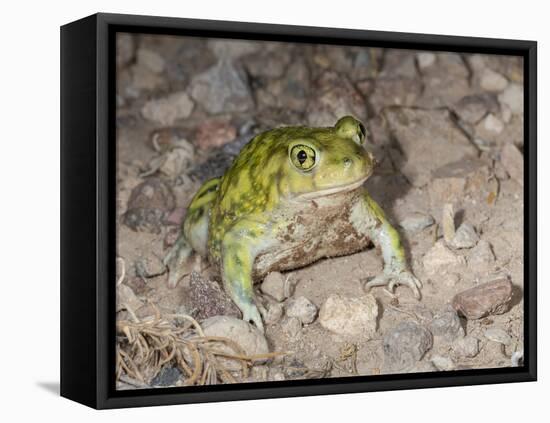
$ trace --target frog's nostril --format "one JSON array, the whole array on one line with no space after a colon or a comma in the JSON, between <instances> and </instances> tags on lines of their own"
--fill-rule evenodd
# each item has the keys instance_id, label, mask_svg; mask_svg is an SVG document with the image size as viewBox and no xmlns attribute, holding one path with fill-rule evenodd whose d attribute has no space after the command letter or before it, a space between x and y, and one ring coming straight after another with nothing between
<instances>
[{"instance_id":1,"label":"frog's nostril","mask_svg":"<svg viewBox=\"0 0 550 423\"><path fill-rule=\"evenodd\" d=\"M353 161L349 158L347 157L343 159L343 161L344 167L349 168L351 166L352 162Z\"/></svg>"}]
</instances>

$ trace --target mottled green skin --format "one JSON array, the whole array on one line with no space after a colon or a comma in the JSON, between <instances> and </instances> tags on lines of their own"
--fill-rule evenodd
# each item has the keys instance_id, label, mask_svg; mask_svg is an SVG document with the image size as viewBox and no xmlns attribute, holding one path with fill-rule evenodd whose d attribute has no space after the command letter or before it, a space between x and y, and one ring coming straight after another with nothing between
<instances>
[{"instance_id":1,"label":"mottled green skin","mask_svg":"<svg viewBox=\"0 0 550 423\"><path fill-rule=\"evenodd\" d=\"M193 249L219 268L226 290L243 312L243 319L252 321L260 328L264 327L253 297L253 284L255 279L261 279L268 271L289 269L306 265L322 257L342 255L363 249L372 242L380 244L386 264L384 274L369 282L368 286L403 283L411 287L417 296L420 284L406 268L405 254L397 231L390 225L381 209L368 194L362 183L372 174L374 164L373 157L364 147L364 126L350 116L339 120L333 128L285 127L271 130L258 135L247 144L223 176L206 182L192 200L184 223L183 232L171 257L170 282L173 287L180 276L185 273L185 261ZM315 162L314 167L305 170L299 167ZM305 165L298 161L298 153L302 155Z\"/></svg>"}]
</instances>

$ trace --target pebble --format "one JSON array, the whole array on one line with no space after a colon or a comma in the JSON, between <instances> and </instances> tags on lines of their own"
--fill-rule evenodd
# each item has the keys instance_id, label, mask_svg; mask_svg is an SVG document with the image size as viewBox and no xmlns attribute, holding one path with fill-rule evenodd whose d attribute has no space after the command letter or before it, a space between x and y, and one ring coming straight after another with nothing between
<instances>
[{"instance_id":1,"label":"pebble","mask_svg":"<svg viewBox=\"0 0 550 423\"><path fill-rule=\"evenodd\" d=\"M160 371L151 381L151 386L174 386L182 376L181 372L178 368L170 366L164 366Z\"/></svg>"},{"instance_id":2,"label":"pebble","mask_svg":"<svg viewBox=\"0 0 550 423\"><path fill-rule=\"evenodd\" d=\"M523 155L515 145L511 143L504 146L501 152L501 162L503 166L510 176L510 177L523 186L524 182L524 159Z\"/></svg>"},{"instance_id":3,"label":"pebble","mask_svg":"<svg viewBox=\"0 0 550 423\"><path fill-rule=\"evenodd\" d=\"M504 129L504 123L493 114L489 113L483 120L481 123L485 132L489 132L489 133L497 135L501 133ZM479 134L482 136L484 134Z\"/></svg>"},{"instance_id":4,"label":"pebble","mask_svg":"<svg viewBox=\"0 0 550 423\"><path fill-rule=\"evenodd\" d=\"M424 229L433 225L435 221L432 216L425 214L416 212L411 214L406 217L400 222L400 226L407 231L413 233L418 232Z\"/></svg>"},{"instance_id":5,"label":"pebble","mask_svg":"<svg viewBox=\"0 0 550 423\"><path fill-rule=\"evenodd\" d=\"M299 297L294 297L288 300L285 306L286 315L290 317L295 317L299 319L302 324L309 324L314 322L317 316L318 310L315 304L313 304L308 298L301 296L297 296Z\"/></svg>"},{"instance_id":6,"label":"pebble","mask_svg":"<svg viewBox=\"0 0 550 423\"><path fill-rule=\"evenodd\" d=\"M513 114L522 114L524 110L524 97L523 88L520 84L513 83L508 86L498 97L500 103L509 107Z\"/></svg>"},{"instance_id":7,"label":"pebble","mask_svg":"<svg viewBox=\"0 0 550 423\"><path fill-rule=\"evenodd\" d=\"M489 68L485 68L481 74L480 83L481 88L487 91L495 92L499 92L504 90L508 85L508 80L501 74Z\"/></svg>"},{"instance_id":8,"label":"pebble","mask_svg":"<svg viewBox=\"0 0 550 423\"><path fill-rule=\"evenodd\" d=\"M463 223L457 230L450 244L451 247L458 249L467 249L475 247L479 241L479 237L475 229L471 224L467 223Z\"/></svg>"},{"instance_id":9,"label":"pebble","mask_svg":"<svg viewBox=\"0 0 550 423\"><path fill-rule=\"evenodd\" d=\"M383 340L384 362L384 366L388 369L395 371L401 371L410 369L418 362L433 345L433 341L432 334L424 327L412 321L406 321L401 323L391 330L385 335Z\"/></svg>"},{"instance_id":10,"label":"pebble","mask_svg":"<svg viewBox=\"0 0 550 423\"><path fill-rule=\"evenodd\" d=\"M440 336L450 341L460 337L463 337L465 333L459 317L454 309L450 306L436 315L430 324L429 328L434 336Z\"/></svg>"},{"instance_id":11,"label":"pebble","mask_svg":"<svg viewBox=\"0 0 550 423\"><path fill-rule=\"evenodd\" d=\"M268 295L277 301L280 302L284 301L287 298L285 290L286 279L284 275L278 272L270 272L264 279L262 283L260 288L263 293Z\"/></svg>"},{"instance_id":12,"label":"pebble","mask_svg":"<svg viewBox=\"0 0 550 423\"><path fill-rule=\"evenodd\" d=\"M484 335L488 340L496 342L507 346L512 343L512 339L510 335L504 330L500 328L489 328L485 330Z\"/></svg>"},{"instance_id":13,"label":"pebble","mask_svg":"<svg viewBox=\"0 0 550 423\"><path fill-rule=\"evenodd\" d=\"M133 60L135 52L134 35L127 33L122 33L118 32L116 36L116 60L117 68L121 68L127 65Z\"/></svg>"},{"instance_id":14,"label":"pebble","mask_svg":"<svg viewBox=\"0 0 550 423\"><path fill-rule=\"evenodd\" d=\"M163 72L165 68L165 62L163 58L157 52L144 48L139 48L137 52L137 65L146 67L149 70L153 72L158 74Z\"/></svg>"},{"instance_id":15,"label":"pebble","mask_svg":"<svg viewBox=\"0 0 550 423\"><path fill-rule=\"evenodd\" d=\"M192 97L196 102L203 106L206 111L211 114L243 112L253 109L254 105L246 75L242 69L229 60L222 58L212 67L192 79L189 89Z\"/></svg>"},{"instance_id":16,"label":"pebble","mask_svg":"<svg viewBox=\"0 0 550 423\"><path fill-rule=\"evenodd\" d=\"M434 53L428 52L421 52L416 54L416 56L419 68L422 69L428 68L434 64L436 60L436 56Z\"/></svg>"},{"instance_id":17,"label":"pebble","mask_svg":"<svg viewBox=\"0 0 550 423\"><path fill-rule=\"evenodd\" d=\"M370 294L357 297L347 297L337 294L331 294L322 306L319 313L319 319L321 326L330 331L337 334L354 336L360 334L369 338L372 338L376 332L379 309L378 304L374 296Z\"/></svg>"},{"instance_id":18,"label":"pebble","mask_svg":"<svg viewBox=\"0 0 550 423\"><path fill-rule=\"evenodd\" d=\"M431 274L441 273L446 273L463 265L466 263L464 257L457 255L447 247L444 245L444 241L440 240L426 253L423 259L423 264L426 271Z\"/></svg>"},{"instance_id":19,"label":"pebble","mask_svg":"<svg viewBox=\"0 0 550 423\"><path fill-rule=\"evenodd\" d=\"M456 365L452 359L448 357L446 357L439 355L434 355L431 359L431 361L436 368L441 371L448 371L456 369Z\"/></svg>"},{"instance_id":20,"label":"pebble","mask_svg":"<svg viewBox=\"0 0 550 423\"><path fill-rule=\"evenodd\" d=\"M197 272L193 271L190 276L189 287L185 289L185 305L188 309L193 311L195 317L200 320L206 319L215 316L225 315L240 318L242 313L226 293L217 282L208 279L203 277Z\"/></svg>"},{"instance_id":21,"label":"pebble","mask_svg":"<svg viewBox=\"0 0 550 423\"><path fill-rule=\"evenodd\" d=\"M452 305L458 313L470 320L480 319L491 314L501 314L507 311L512 297L512 285L510 281L507 277L502 277L479 285L464 291L455 295L452 301Z\"/></svg>"},{"instance_id":22,"label":"pebble","mask_svg":"<svg viewBox=\"0 0 550 423\"><path fill-rule=\"evenodd\" d=\"M201 325L204 332L205 336L222 337L230 339L239 345L247 355L254 355L267 354L269 351L268 343L264 335L253 325L238 318L227 316L214 316L203 321Z\"/></svg>"},{"instance_id":23,"label":"pebble","mask_svg":"<svg viewBox=\"0 0 550 423\"><path fill-rule=\"evenodd\" d=\"M227 119L214 118L203 121L198 127L196 131L194 141L197 146L203 150L222 146L234 140L237 135L237 130L235 126L230 123Z\"/></svg>"},{"instance_id":24,"label":"pebble","mask_svg":"<svg viewBox=\"0 0 550 423\"><path fill-rule=\"evenodd\" d=\"M479 340L472 336L467 336L458 339L453 346L453 351L457 354L462 357L471 358L475 357L479 352Z\"/></svg>"},{"instance_id":25,"label":"pebble","mask_svg":"<svg viewBox=\"0 0 550 423\"><path fill-rule=\"evenodd\" d=\"M175 197L169 185L165 182L158 178L150 178L145 181L133 189L128 201L127 210L123 217L123 222L132 229L136 231L143 231L155 233L160 233L161 227L165 218L175 206Z\"/></svg>"},{"instance_id":26,"label":"pebble","mask_svg":"<svg viewBox=\"0 0 550 423\"><path fill-rule=\"evenodd\" d=\"M421 360L423 361L418 362L415 366L408 370L407 371L407 372L412 373L418 373L433 372L438 370L431 361Z\"/></svg>"},{"instance_id":27,"label":"pebble","mask_svg":"<svg viewBox=\"0 0 550 423\"><path fill-rule=\"evenodd\" d=\"M284 313L284 309L282 304L278 303L269 303L266 309L265 313L263 317L266 324L275 324L280 321Z\"/></svg>"},{"instance_id":28,"label":"pebble","mask_svg":"<svg viewBox=\"0 0 550 423\"><path fill-rule=\"evenodd\" d=\"M481 239L475 247L471 249L468 255L468 259L467 259L469 267L476 271L482 272L488 270L488 267L495 261L495 257L490 244L488 241Z\"/></svg>"},{"instance_id":29,"label":"pebble","mask_svg":"<svg viewBox=\"0 0 550 423\"><path fill-rule=\"evenodd\" d=\"M469 95L462 98L452 107L461 120L470 124L477 124L488 112L493 113L497 113L499 109L499 104L495 96L491 94L480 94L476 95Z\"/></svg>"},{"instance_id":30,"label":"pebble","mask_svg":"<svg viewBox=\"0 0 550 423\"><path fill-rule=\"evenodd\" d=\"M294 317L285 317L281 322L281 328L283 332L293 339L298 337L301 332L302 328L302 324L298 318Z\"/></svg>"},{"instance_id":31,"label":"pebble","mask_svg":"<svg viewBox=\"0 0 550 423\"><path fill-rule=\"evenodd\" d=\"M185 92L181 91L172 94L166 97L150 100L142 107L141 112L144 118L164 126L169 126L174 124L177 120L189 117L194 107L194 103Z\"/></svg>"},{"instance_id":32,"label":"pebble","mask_svg":"<svg viewBox=\"0 0 550 423\"><path fill-rule=\"evenodd\" d=\"M263 48L263 43L259 43L256 41L236 40L215 39L208 39L208 46L212 51L216 57L227 58L233 60L241 58L243 56L251 54L256 52Z\"/></svg>"}]
</instances>

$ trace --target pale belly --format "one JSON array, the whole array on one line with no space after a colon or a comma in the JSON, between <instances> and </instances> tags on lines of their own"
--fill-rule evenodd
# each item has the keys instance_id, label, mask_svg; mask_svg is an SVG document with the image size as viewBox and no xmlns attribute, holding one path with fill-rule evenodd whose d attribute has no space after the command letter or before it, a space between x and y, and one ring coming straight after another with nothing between
<instances>
[{"instance_id":1,"label":"pale belly","mask_svg":"<svg viewBox=\"0 0 550 423\"><path fill-rule=\"evenodd\" d=\"M338 194L310 201L288 204L272 217L274 222L285 222L280 224L272 239L264 249L259 251L254 262L253 275L254 280L261 280L268 272L289 270L303 267L320 259L351 254L362 250L371 245L369 230L376 226L376 221L361 206L361 189L355 191Z\"/></svg>"}]
</instances>

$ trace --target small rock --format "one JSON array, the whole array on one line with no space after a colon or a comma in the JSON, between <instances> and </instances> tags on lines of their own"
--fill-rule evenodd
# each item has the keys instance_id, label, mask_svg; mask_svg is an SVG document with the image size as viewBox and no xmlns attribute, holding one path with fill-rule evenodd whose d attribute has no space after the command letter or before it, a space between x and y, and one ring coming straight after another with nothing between
<instances>
[{"instance_id":1,"label":"small rock","mask_svg":"<svg viewBox=\"0 0 550 423\"><path fill-rule=\"evenodd\" d=\"M469 320L479 319L491 314L502 314L508 310L512 296L512 285L510 281L507 277L503 277L484 283L455 295L452 301L454 309Z\"/></svg>"},{"instance_id":2,"label":"small rock","mask_svg":"<svg viewBox=\"0 0 550 423\"><path fill-rule=\"evenodd\" d=\"M485 330L484 335L488 340L496 342L507 346L512 343L512 338L507 332L500 328L489 328Z\"/></svg>"},{"instance_id":3,"label":"small rock","mask_svg":"<svg viewBox=\"0 0 550 423\"><path fill-rule=\"evenodd\" d=\"M178 368L170 366L164 366L160 371L151 381L151 386L174 386L182 376L181 372Z\"/></svg>"},{"instance_id":4,"label":"small rock","mask_svg":"<svg viewBox=\"0 0 550 423\"><path fill-rule=\"evenodd\" d=\"M508 86L500 95L499 93L498 99L501 103L509 107L513 114L523 114L524 108L524 97L523 88L520 84L513 83Z\"/></svg>"},{"instance_id":5,"label":"small rock","mask_svg":"<svg viewBox=\"0 0 550 423\"><path fill-rule=\"evenodd\" d=\"M498 92L503 91L508 85L508 80L504 76L497 72L496 72L489 68L485 68L481 74L480 83L481 88L487 91Z\"/></svg>"},{"instance_id":6,"label":"small rock","mask_svg":"<svg viewBox=\"0 0 550 423\"><path fill-rule=\"evenodd\" d=\"M433 65L436 61L436 57L434 53L428 52L418 52L416 56L418 65L420 69L424 69L429 67Z\"/></svg>"},{"instance_id":7,"label":"small rock","mask_svg":"<svg viewBox=\"0 0 550 423\"><path fill-rule=\"evenodd\" d=\"M218 63L204 72L194 77L190 85L190 92L193 99L203 106L206 111L212 114L240 112L244 112L253 108L254 104L248 83L247 77L243 70L231 61L223 57Z\"/></svg>"},{"instance_id":8,"label":"small rock","mask_svg":"<svg viewBox=\"0 0 550 423\"><path fill-rule=\"evenodd\" d=\"M285 306L286 311L286 315L290 317L295 317L300 320L302 324L308 324L312 323L315 319L318 311L316 306L308 299L302 296L298 296L300 297L295 297L288 300Z\"/></svg>"},{"instance_id":9,"label":"small rock","mask_svg":"<svg viewBox=\"0 0 550 423\"><path fill-rule=\"evenodd\" d=\"M300 333L302 329L302 324L298 318L294 317L285 317L281 323L281 327L284 333L288 335L292 339L297 337Z\"/></svg>"},{"instance_id":10,"label":"small rock","mask_svg":"<svg viewBox=\"0 0 550 423\"><path fill-rule=\"evenodd\" d=\"M483 94L479 95L469 95L462 98L452 107L461 120L472 125L478 123L488 112L493 113L497 113L499 109L499 104L494 95L488 94Z\"/></svg>"},{"instance_id":11,"label":"small rock","mask_svg":"<svg viewBox=\"0 0 550 423\"><path fill-rule=\"evenodd\" d=\"M385 367L393 371L401 371L410 369L418 362L433 345L433 339L431 333L424 327L412 321L406 321L401 323L391 330L386 334L383 341L384 361Z\"/></svg>"},{"instance_id":12,"label":"small rock","mask_svg":"<svg viewBox=\"0 0 550 423\"><path fill-rule=\"evenodd\" d=\"M469 267L476 271L486 271L491 264L495 261L495 257L489 242L485 240L480 240L476 246L469 252L468 257L468 263Z\"/></svg>"},{"instance_id":13,"label":"small rock","mask_svg":"<svg viewBox=\"0 0 550 423\"><path fill-rule=\"evenodd\" d=\"M457 367L456 366L453 360L450 358L438 355L436 355L431 358L431 361L436 368L441 371L448 371L453 370Z\"/></svg>"},{"instance_id":14,"label":"small rock","mask_svg":"<svg viewBox=\"0 0 550 423\"><path fill-rule=\"evenodd\" d=\"M286 278L281 273L277 272L272 272L267 275L262 283L260 288L263 293L268 295L277 301L281 302L286 299L285 290Z\"/></svg>"},{"instance_id":15,"label":"small rock","mask_svg":"<svg viewBox=\"0 0 550 423\"><path fill-rule=\"evenodd\" d=\"M117 302L116 312L129 308L134 312L140 308L144 304L138 298L130 287L124 284L121 284L117 286L116 304Z\"/></svg>"},{"instance_id":16,"label":"small rock","mask_svg":"<svg viewBox=\"0 0 550 423\"><path fill-rule=\"evenodd\" d=\"M479 340L472 336L465 336L464 338L460 338L454 343L453 348L456 354L462 357L472 358L476 356L479 352Z\"/></svg>"},{"instance_id":17,"label":"small rock","mask_svg":"<svg viewBox=\"0 0 550 423\"><path fill-rule=\"evenodd\" d=\"M483 127L486 132L490 132L490 133L498 135L499 134L503 131L504 127L504 125L501 120L497 118L494 114L490 113L485 118L482 122ZM481 136L483 136L482 133Z\"/></svg>"},{"instance_id":18,"label":"small rock","mask_svg":"<svg viewBox=\"0 0 550 423\"><path fill-rule=\"evenodd\" d=\"M425 214L416 212L408 216L400 222L400 226L408 232L418 232L434 224L434 220L432 216Z\"/></svg>"},{"instance_id":19,"label":"small rock","mask_svg":"<svg viewBox=\"0 0 550 423\"><path fill-rule=\"evenodd\" d=\"M145 231L155 233L160 233L160 229L165 218L175 206L175 197L169 185L160 179L151 177L133 189L128 201L127 210L123 217L123 221L127 226L136 231Z\"/></svg>"},{"instance_id":20,"label":"small rock","mask_svg":"<svg viewBox=\"0 0 550 423\"><path fill-rule=\"evenodd\" d=\"M264 317L264 320L266 324L268 324L272 325L280 321L283 315L284 311L282 304L278 303L270 303L267 307Z\"/></svg>"},{"instance_id":21,"label":"small rock","mask_svg":"<svg viewBox=\"0 0 550 423\"><path fill-rule=\"evenodd\" d=\"M503 166L510 176L510 177L523 186L524 182L524 158L522 154L515 145L511 144L511 143L504 146L501 152L501 162Z\"/></svg>"},{"instance_id":22,"label":"small rock","mask_svg":"<svg viewBox=\"0 0 550 423\"><path fill-rule=\"evenodd\" d=\"M457 255L447 247L445 246L443 241L440 240L426 253L423 259L423 265L427 272L433 274L441 272L446 273L461 266L466 264L464 257Z\"/></svg>"},{"instance_id":23,"label":"small rock","mask_svg":"<svg viewBox=\"0 0 550 423\"><path fill-rule=\"evenodd\" d=\"M267 341L263 334L254 326L238 318L226 316L214 316L203 321L201 325L206 336L223 337L230 339L238 344L244 351L248 355L254 355L267 354L269 350Z\"/></svg>"},{"instance_id":24,"label":"small rock","mask_svg":"<svg viewBox=\"0 0 550 423\"><path fill-rule=\"evenodd\" d=\"M464 337L464 331L459 317L454 309L450 306L436 315L430 324L429 328L433 335L444 337L446 340L451 341L459 337Z\"/></svg>"},{"instance_id":25,"label":"small rock","mask_svg":"<svg viewBox=\"0 0 550 423\"><path fill-rule=\"evenodd\" d=\"M443 232L443 237L446 243L450 245L452 241L456 235L455 220L455 214L454 205L451 203L444 203L443 208L441 220L441 224Z\"/></svg>"},{"instance_id":26,"label":"small rock","mask_svg":"<svg viewBox=\"0 0 550 423\"><path fill-rule=\"evenodd\" d=\"M162 73L165 67L165 62L163 58L156 52L145 48L140 48L137 52L137 61L138 65L143 66L155 73Z\"/></svg>"},{"instance_id":27,"label":"small rock","mask_svg":"<svg viewBox=\"0 0 550 423\"><path fill-rule=\"evenodd\" d=\"M397 78L381 78L377 79L372 92L369 96L369 101L374 111L377 115L385 108L393 106L414 106L417 100L420 96L422 92L422 84L420 80L416 78L406 78L401 77Z\"/></svg>"},{"instance_id":28,"label":"small rock","mask_svg":"<svg viewBox=\"0 0 550 423\"><path fill-rule=\"evenodd\" d=\"M458 249L467 249L475 247L479 241L479 237L476 232L474 227L468 223L463 223L458 229L455 234L455 235L450 244L451 247Z\"/></svg>"},{"instance_id":29,"label":"small rock","mask_svg":"<svg viewBox=\"0 0 550 423\"><path fill-rule=\"evenodd\" d=\"M346 335L363 335L369 338L373 337L377 329L378 303L373 295L368 294L358 297L345 297L338 294L332 294L325 302L322 306L319 313L319 320L321 325L326 329L337 334Z\"/></svg>"},{"instance_id":30,"label":"small rock","mask_svg":"<svg viewBox=\"0 0 550 423\"><path fill-rule=\"evenodd\" d=\"M208 39L208 46L217 57L227 58L233 60L237 59L250 54L254 53L263 48L263 43L259 43L255 41L220 39Z\"/></svg>"},{"instance_id":31,"label":"small rock","mask_svg":"<svg viewBox=\"0 0 550 423\"><path fill-rule=\"evenodd\" d=\"M197 272L193 271L190 276L189 286L186 290L185 300L186 306L189 310L193 310L197 319L201 320L216 316L224 315L239 318L241 317L241 312L221 287L214 281L204 278Z\"/></svg>"},{"instance_id":32,"label":"small rock","mask_svg":"<svg viewBox=\"0 0 550 423\"><path fill-rule=\"evenodd\" d=\"M160 124L164 126L169 126L178 120L186 118L190 115L194 107L193 102L185 92L181 91L182 92L177 92L165 97L148 101L142 108L141 111L143 117L149 120Z\"/></svg>"},{"instance_id":33,"label":"small rock","mask_svg":"<svg viewBox=\"0 0 550 423\"><path fill-rule=\"evenodd\" d=\"M226 119L213 118L202 122L198 127L195 134L195 144L201 149L207 149L215 147L219 147L234 140L237 135L237 131L234 125L233 125Z\"/></svg>"},{"instance_id":34,"label":"small rock","mask_svg":"<svg viewBox=\"0 0 550 423\"><path fill-rule=\"evenodd\" d=\"M407 372L412 373L416 373L433 372L438 370L431 361L425 361L423 360L418 363L413 367L411 369L407 370Z\"/></svg>"}]
</instances>

